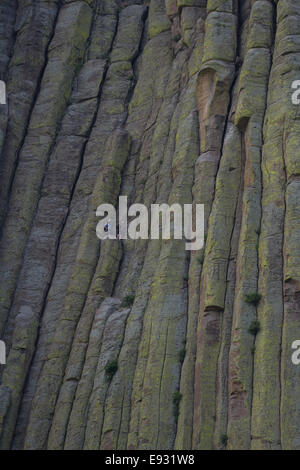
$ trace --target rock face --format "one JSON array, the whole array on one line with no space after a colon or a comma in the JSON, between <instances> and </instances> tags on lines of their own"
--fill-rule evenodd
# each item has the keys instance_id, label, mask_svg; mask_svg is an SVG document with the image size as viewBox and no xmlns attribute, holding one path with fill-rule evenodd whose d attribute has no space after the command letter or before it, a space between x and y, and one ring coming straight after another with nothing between
<instances>
[{"instance_id":1,"label":"rock face","mask_svg":"<svg viewBox=\"0 0 300 470\"><path fill-rule=\"evenodd\" d=\"M7 361L0 368L0 449L300 449L300 366L292 364L292 343L300 338L300 126L298 107L292 102L292 83L300 78L300 3L294 0L2 0L0 8L0 78L7 86L7 105L0 105L0 338L6 343ZM184 240L101 241L96 237L96 208L103 203L117 204L119 195L127 195L129 203L205 204L205 245L200 251L186 251Z\"/></svg>"}]
</instances>

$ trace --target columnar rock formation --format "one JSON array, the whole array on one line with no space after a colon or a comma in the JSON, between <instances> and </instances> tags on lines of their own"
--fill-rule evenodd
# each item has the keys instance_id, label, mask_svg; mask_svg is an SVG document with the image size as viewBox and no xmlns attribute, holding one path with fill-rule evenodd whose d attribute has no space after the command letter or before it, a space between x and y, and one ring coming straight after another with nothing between
<instances>
[{"instance_id":1,"label":"columnar rock formation","mask_svg":"<svg viewBox=\"0 0 300 470\"><path fill-rule=\"evenodd\" d=\"M7 85L7 105L0 105L0 274L0 337L6 344L7 362L0 366L0 449L300 449L300 367L291 363L292 345L300 336L300 119L291 98L293 81L300 78L300 2L291 0L2 0L0 7L0 77ZM199 251L186 251L184 240L154 240L100 241L96 235L96 208L102 203L117 204L119 195L127 195L129 203L205 204L205 246Z\"/></svg>"}]
</instances>

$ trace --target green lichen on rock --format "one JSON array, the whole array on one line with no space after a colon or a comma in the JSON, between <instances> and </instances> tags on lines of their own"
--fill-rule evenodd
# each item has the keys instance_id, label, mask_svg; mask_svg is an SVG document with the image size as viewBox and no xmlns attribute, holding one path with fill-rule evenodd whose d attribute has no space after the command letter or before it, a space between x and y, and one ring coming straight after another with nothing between
<instances>
[{"instance_id":1,"label":"green lichen on rock","mask_svg":"<svg viewBox=\"0 0 300 470\"><path fill-rule=\"evenodd\" d=\"M75 0L2 0L0 11L0 80L6 81L8 104L0 106L0 273L0 337L6 344L6 365L0 365L0 445L2 449L95 450L250 450L300 449L300 367L291 362L294 341L300 337L299 303L300 281L300 159L300 126L297 106L292 101L292 83L299 79L299 27L300 7L295 0L243 0ZM98 240L96 207L109 202L118 210L119 195L128 197L128 204L143 203L149 210L154 203L204 204L204 245L200 250L186 251L185 240Z\"/></svg>"}]
</instances>

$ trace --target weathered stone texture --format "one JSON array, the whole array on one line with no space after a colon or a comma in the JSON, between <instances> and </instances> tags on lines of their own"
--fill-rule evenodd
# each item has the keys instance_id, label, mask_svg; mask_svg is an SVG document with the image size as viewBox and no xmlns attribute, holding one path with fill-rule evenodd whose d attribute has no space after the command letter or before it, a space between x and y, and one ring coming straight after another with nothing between
<instances>
[{"instance_id":1,"label":"weathered stone texture","mask_svg":"<svg viewBox=\"0 0 300 470\"><path fill-rule=\"evenodd\" d=\"M0 449L89 449L300 449L300 367L291 363L292 343L300 338L300 131L298 107L292 103L292 82L300 79L300 6L296 0L52 0L2 0L0 7L0 79L7 83L7 105L0 105L0 338L6 342L7 364L0 366ZM127 196L129 203L205 204L205 244L201 250L188 252L183 240L98 240L96 209L102 202L117 205L119 195ZM122 302L131 297L131 305Z\"/></svg>"}]
</instances>

